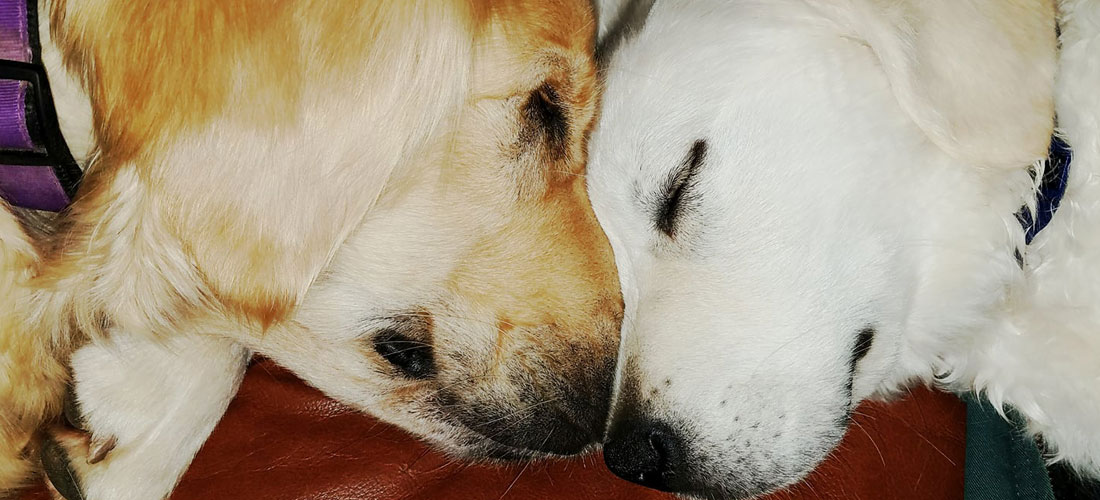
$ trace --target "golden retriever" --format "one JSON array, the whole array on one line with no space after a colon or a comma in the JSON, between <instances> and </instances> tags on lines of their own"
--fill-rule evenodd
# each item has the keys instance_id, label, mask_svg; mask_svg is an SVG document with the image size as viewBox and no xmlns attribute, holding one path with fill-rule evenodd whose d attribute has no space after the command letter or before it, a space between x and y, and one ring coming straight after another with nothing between
<instances>
[{"instance_id":1,"label":"golden retriever","mask_svg":"<svg viewBox=\"0 0 1100 500\"><path fill-rule=\"evenodd\" d=\"M229 402L252 351L271 357L328 394L428 439L456 454L490 459L578 453L602 437L610 398L622 307L611 250L587 202L584 173L586 140L596 107L592 11L585 0L406 0L364 1L256 0L54 0L40 2L43 50L67 137L93 136L82 190L48 235L32 239L9 213L0 214L0 265L18 281L0 291L7 306L0 317L0 347L6 360L0 379L0 490L18 485L39 453L60 495L92 499L162 498L168 494ZM68 419L84 432L55 432L39 446L33 432L67 400ZM65 102L66 96L86 97L87 122ZM72 398L64 398L70 362Z\"/></svg>"},{"instance_id":2,"label":"golden retriever","mask_svg":"<svg viewBox=\"0 0 1100 500\"><path fill-rule=\"evenodd\" d=\"M892 398L915 383L971 394L1003 414L1014 408L1051 462L1062 461L1084 477L1100 478L1100 223L1100 2L1087 0L686 0L666 2L609 0L601 2L606 95L592 140L589 174L592 203L613 244L626 303L620 383L604 449L605 463L620 476L651 487L699 498L754 498L802 479L838 446L862 400Z\"/></svg>"}]
</instances>

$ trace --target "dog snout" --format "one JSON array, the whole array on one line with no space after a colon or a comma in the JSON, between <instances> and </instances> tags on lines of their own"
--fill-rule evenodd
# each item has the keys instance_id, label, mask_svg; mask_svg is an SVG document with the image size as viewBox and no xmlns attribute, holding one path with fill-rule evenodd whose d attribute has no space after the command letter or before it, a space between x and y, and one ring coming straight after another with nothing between
<instances>
[{"instance_id":1,"label":"dog snout","mask_svg":"<svg viewBox=\"0 0 1100 500\"><path fill-rule=\"evenodd\" d=\"M663 491L677 491L677 483L684 477L683 470L686 462L682 437L667 424L651 420L632 420L618 423L613 429L604 447L604 461L610 471L624 479L651 488Z\"/></svg>"},{"instance_id":2,"label":"dog snout","mask_svg":"<svg viewBox=\"0 0 1100 500\"><path fill-rule=\"evenodd\" d=\"M531 417L524 422L495 422L492 428L478 429L483 433L490 436L493 440L512 447L559 455L571 455L579 453L598 441L602 428L602 421L597 429L589 422L576 418L566 405L548 405L544 407L532 408Z\"/></svg>"},{"instance_id":3,"label":"dog snout","mask_svg":"<svg viewBox=\"0 0 1100 500\"><path fill-rule=\"evenodd\" d=\"M513 408L501 408L507 415L486 420L466 422L470 427L500 443L517 448L560 455L576 454L599 442L603 437L609 412L612 381L611 370L586 370L583 376L571 369L564 376L545 381L534 389L540 396Z\"/></svg>"}]
</instances>

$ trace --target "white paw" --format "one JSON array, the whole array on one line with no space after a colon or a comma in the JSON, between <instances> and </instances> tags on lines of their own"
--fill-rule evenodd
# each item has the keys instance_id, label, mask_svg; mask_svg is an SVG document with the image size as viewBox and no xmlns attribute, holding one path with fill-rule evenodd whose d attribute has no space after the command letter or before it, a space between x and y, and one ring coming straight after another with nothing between
<instances>
[{"instance_id":1,"label":"white paw","mask_svg":"<svg viewBox=\"0 0 1100 500\"><path fill-rule=\"evenodd\" d=\"M234 342L210 336L181 336L157 340L112 331L111 337L79 349L72 358L73 393L66 405L66 417L77 430L56 430L42 447L42 458L50 480L59 495L70 500L158 500L167 497L222 415L237 389L249 358L247 350Z\"/></svg>"}]
</instances>

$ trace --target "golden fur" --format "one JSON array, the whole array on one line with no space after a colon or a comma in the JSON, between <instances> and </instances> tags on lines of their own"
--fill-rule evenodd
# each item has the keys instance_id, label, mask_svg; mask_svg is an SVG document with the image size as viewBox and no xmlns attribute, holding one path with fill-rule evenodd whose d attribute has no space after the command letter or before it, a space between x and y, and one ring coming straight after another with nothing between
<instances>
[{"instance_id":1,"label":"golden fur","mask_svg":"<svg viewBox=\"0 0 1100 500\"><path fill-rule=\"evenodd\" d=\"M38 252L28 234L7 205L0 201L0 300L4 305L0 310L0 401L4 412L0 421L0 498L7 487L19 486L29 473L30 463L27 459L33 454L32 434L45 418L58 409L58 401L64 388L66 369L60 361L48 336L25 323L19 309L27 304L32 291L28 283L38 262Z\"/></svg>"},{"instance_id":2,"label":"golden fur","mask_svg":"<svg viewBox=\"0 0 1100 500\"><path fill-rule=\"evenodd\" d=\"M328 349L335 356L360 356L373 366L386 366L376 353L325 337L317 308L302 308L309 290L347 275L348 266L332 264L334 256L424 252L428 259L403 265L402 279L433 288L401 308L423 307L435 345L496 346L488 370L527 370L535 393L571 376L602 394L610 379L622 309L610 248L587 202L583 171L586 139L594 117L597 92L591 55L594 20L584 1L405 0L354 2L307 0L193 0L172 8L157 0L55 0L48 6L50 34L90 102L96 146L80 194L38 253L10 213L0 214L0 271L17 278L0 284L0 299L17 306L0 312L0 346L9 361L0 373L0 490L17 484L28 468L25 447L44 418L57 412L66 379L64 361L73 348L121 334L151 340L212 331L279 360L328 392L406 426L406 422L325 384L346 374L335 371L313 376L312 370L335 359L312 359ZM350 236L391 220L410 221L397 229L419 231L406 247L346 243ZM437 404L424 384L386 381L379 384L383 405ZM493 328L450 327L437 316L459 309ZM553 102L565 116L566 128L531 123L543 119L539 99ZM525 393L501 377L491 390Z\"/></svg>"}]
</instances>

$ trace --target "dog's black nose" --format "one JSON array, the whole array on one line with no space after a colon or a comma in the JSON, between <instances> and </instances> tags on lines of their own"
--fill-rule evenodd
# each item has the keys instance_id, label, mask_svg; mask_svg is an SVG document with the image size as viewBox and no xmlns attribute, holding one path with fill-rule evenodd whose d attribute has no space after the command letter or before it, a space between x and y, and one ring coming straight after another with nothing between
<instances>
[{"instance_id":1,"label":"dog's black nose","mask_svg":"<svg viewBox=\"0 0 1100 500\"><path fill-rule=\"evenodd\" d=\"M604 446L604 461L610 471L624 479L651 488L664 491L673 491L678 478L678 473L684 465L683 444L675 432L665 424L648 421L626 421L615 424L608 441Z\"/></svg>"}]
</instances>

